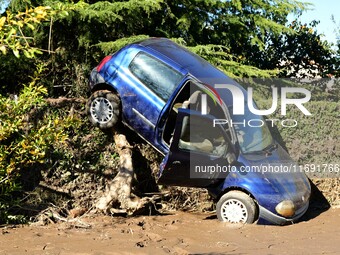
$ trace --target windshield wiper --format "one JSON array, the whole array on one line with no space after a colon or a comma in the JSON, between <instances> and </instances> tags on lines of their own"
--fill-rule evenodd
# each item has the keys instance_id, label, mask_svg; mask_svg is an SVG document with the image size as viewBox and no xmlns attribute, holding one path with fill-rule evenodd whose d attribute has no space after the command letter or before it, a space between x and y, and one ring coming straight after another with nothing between
<instances>
[{"instance_id":1,"label":"windshield wiper","mask_svg":"<svg viewBox=\"0 0 340 255\"><path fill-rule=\"evenodd\" d=\"M272 155L272 151L276 150L278 148L278 144L277 143L273 143L263 149L259 150L249 151L244 152L244 154L258 154L256 155L262 154L266 154L264 155L268 156Z\"/></svg>"},{"instance_id":2,"label":"windshield wiper","mask_svg":"<svg viewBox=\"0 0 340 255\"><path fill-rule=\"evenodd\" d=\"M278 144L274 142L274 143L271 144L262 150L262 151L266 153L266 156L268 156L272 155L272 151L276 150L278 148Z\"/></svg>"}]
</instances>

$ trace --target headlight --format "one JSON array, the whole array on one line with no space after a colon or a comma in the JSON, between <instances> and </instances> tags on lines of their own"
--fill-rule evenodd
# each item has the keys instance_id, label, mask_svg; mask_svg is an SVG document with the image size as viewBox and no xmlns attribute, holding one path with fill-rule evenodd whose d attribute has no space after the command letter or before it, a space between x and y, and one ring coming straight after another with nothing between
<instances>
[{"instance_id":1,"label":"headlight","mask_svg":"<svg viewBox=\"0 0 340 255\"><path fill-rule=\"evenodd\" d=\"M285 200L281 202L275 207L276 212L281 215L285 217L292 217L295 213L295 206L293 202L289 200Z\"/></svg>"}]
</instances>

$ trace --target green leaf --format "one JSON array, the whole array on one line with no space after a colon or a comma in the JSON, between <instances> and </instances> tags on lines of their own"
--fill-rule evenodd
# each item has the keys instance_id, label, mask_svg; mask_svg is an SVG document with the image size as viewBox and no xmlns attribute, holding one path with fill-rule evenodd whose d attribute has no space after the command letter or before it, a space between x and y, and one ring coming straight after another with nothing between
<instances>
[{"instance_id":1,"label":"green leaf","mask_svg":"<svg viewBox=\"0 0 340 255\"><path fill-rule=\"evenodd\" d=\"M33 54L28 50L24 50L23 52L25 56L25 57L30 58L34 57L33 56Z\"/></svg>"},{"instance_id":2,"label":"green leaf","mask_svg":"<svg viewBox=\"0 0 340 255\"><path fill-rule=\"evenodd\" d=\"M14 49L12 50L14 55L16 56L14 57L20 58L19 50L18 49Z\"/></svg>"},{"instance_id":3,"label":"green leaf","mask_svg":"<svg viewBox=\"0 0 340 255\"><path fill-rule=\"evenodd\" d=\"M1 50L2 54L6 55L7 51L7 49L5 45L1 45L0 48L0 52Z\"/></svg>"},{"instance_id":4,"label":"green leaf","mask_svg":"<svg viewBox=\"0 0 340 255\"><path fill-rule=\"evenodd\" d=\"M34 25L30 24L31 23L26 23L27 26L32 30L36 29L35 28Z\"/></svg>"}]
</instances>

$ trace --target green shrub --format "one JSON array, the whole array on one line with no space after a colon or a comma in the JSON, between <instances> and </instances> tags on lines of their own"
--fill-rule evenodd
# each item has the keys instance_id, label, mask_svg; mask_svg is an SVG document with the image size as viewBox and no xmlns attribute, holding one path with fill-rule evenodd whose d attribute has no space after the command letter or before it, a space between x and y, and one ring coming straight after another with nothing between
<instances>
[{"instance_id":1,"label":"green shrub","mask_svg":"<svg viewBox=\"0 0 340 255\"><path fill-rule=\"evenodd\" d=\"M0 126L0 222L9 222L19 218L11 216L8 210L18 203L18 195L21 188L21 183L19 178L23 171L31 171L47 161L50 150L64 146L68 138L65 130L70 127L76 125L77 119L71 116L61 119L52 115L46 114L47 104L44 98L47 92L45 88L38 83L39 72L37 72L31 83L25 86L19 95L12 98L0 96L0 117L1 121Z\"/></svg>"},{"instance_id":2,"label":"green shrub","mask_svg":"<svg viewBox=\"0 0 340 255\"><path fill-rule=\"evenodd\" d=\"M300 164L321 164L340 163L340 108L340 102L312 101L303 105L311 112L312 116L306 116L295 106L288 107L286 116L282 116L278 111L270 116L266 116L270 119L274 119L285 120L292 119L297 121L297 127L283 127L278 121L277 130L274 134L278 140L282 140L292 157ZM267 101L258 101L259 108L266 109L265 106L272 102ZM291 121L289 125L293 124Z\"/></svg>"}]
</instances>

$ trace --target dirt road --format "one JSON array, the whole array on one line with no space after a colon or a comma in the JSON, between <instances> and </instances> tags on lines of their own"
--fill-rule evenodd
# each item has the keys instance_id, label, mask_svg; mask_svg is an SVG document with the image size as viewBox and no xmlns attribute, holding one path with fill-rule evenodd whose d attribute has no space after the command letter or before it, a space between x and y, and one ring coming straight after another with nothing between
<instances>
[{"instance_id":1,"label":"dirt road","mask_svg":"<svg viewBox=\"0 0 340 255\"><path fill-rule=\"evenodd\" d=\"M98 216L94 218L82 218L80 222L53 224L46 227L28 226L16 228L0 228L0 254L97 254L181 254L254 254L340 254L340 209L331 209L320 214L311 211L304 220L299 223L289 226L233 225L219 222L213 215L177 212L163 216L153 216L129 218L115 218ZM91 228L79 228L83 222L90 224Z\"/></svg>"}]
</instances>

